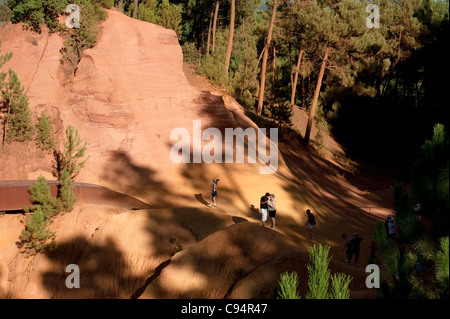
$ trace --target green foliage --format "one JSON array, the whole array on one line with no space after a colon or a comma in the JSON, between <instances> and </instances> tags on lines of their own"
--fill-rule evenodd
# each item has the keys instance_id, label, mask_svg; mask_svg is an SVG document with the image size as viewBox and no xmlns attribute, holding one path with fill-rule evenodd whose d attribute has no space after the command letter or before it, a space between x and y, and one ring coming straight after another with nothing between
<instances>
[{"instance_id":1,"label":"green foliage","mask_svg":"<svg viewBox=\"0 0 450 319\"><path fill-rule=\"evenodd\" d=\"M67 170L71 179L74 179L79 173L84 166L89 157L88 157L83 160L82 159L85 155L86 149L86 142L83 143L79 135L78 136L78 131L69 125L66 130L66 139L63 144L65 149L64 153L62 154L63 170Z\"/></svg>"},{"instance_id":2,"label":"green foliage","mask_svg":"<svg viewBox=\"0 0 450 319\"><path fill-rule=\"evenodd\" d=\"M331 258L328 257L330 246L315 245L308 248L310 256L310 262L308 266L309 277L308 282L309 291L305 298L309 299L329 299L330 296L329 289L330 272L328 268L329 262Z\"/></svg>"},{"instance_id":3,"label":"green foliage","mask_svg":"<svg viewBox=\"0 0 450 319\"><path fill-rule=\"evenodd\" d=\"M47 109L41 113L41 114L36 125L37 135L37 141L36 139L37 144L42 150L50 152L55 148L56 143L53 134L51 119L49 117Z\"/></svg>"},{"instance_id":4,"label":"green foliage","mask_svg":"<svg viewBox=\"0 0 450 319\"><path fill-rule=\"evenodd\" d=\"M46 250L50 248L54 245L54 241L56 234L48 229L49 221L51 217L55 216L58 212L56 209L56 202L51 193L50 188L47 184L45 177L41 176L37 180L36 184L30 186L29 190L30 194L30 201L32 204L31 208L23 207L25 213L33 212L29 217L21 236L19 247L24 247L27 254L32 255Z\"/></svg>"},{"instance_id":5,"label":"green foliage","mask_svg":"<svg viewBox=\"0 0 450 319\"><path fill-rule=\"evenodd\" d=\"M310 258L310 262L307 267L309 275L308 282L309 291L306 296L307 299L349 299L350 295L349 285L352 279L350 276L343 273L339 273L331 275L328 266L331 259L328 255L329 255L330 246L314 245L308 248ZM281 299L300 299L300 296L297 291L298 281L297 273L293 272L290 274L286 272L280 275L280 279L278 282L281 290L278 294Z\"/></svg>"},{"instance_id":6,"label":"green foliage","mask_svg":"<svg viewBox=\"0 0 450 319\"><path fill-rule=\"evenodd\" d=\"M52 218L56 217L61 211L68 212L72 211L77 200L69 173L65 170L62 175L62 179L57 198L53 198L45 177L39 176L36 183L29 187L31 207L23 207L23 211L29 215L27 222L20 238L19 247L24 247L27 254L33 255L40 252L44 252L48 249L51 249L55 244L56 233L49 230L48 227L51 222Z\"/></svg>"},{"instance_id":7,"label":"green foliage","mask_svg":"<svg viewBox=\"0 0 450 319\"><path fill-rule=\"evenodd\" d=\"M84 50L94 47L98 40L98 36L100 29L97 25L106 18L106 12L102 7L100 2L93 3L87 0L76 0L72 2L80 6L80 27L71 29L66 31L69 35L64 41L64 46L62 50L62 60L65 65L65 69L66 77L68 77L74 73L82 56Z\"/></svg>"},{"instance_id":8,"label":"green foliage","mask_svg":"<svg viewBox=\"0 0 450 319\"><path fill-rule=\"evenodd\" d=\"M183 58L184 62L195 65L195 66L199 66L202 58L202 55L201 51L197 49L194 43L190 42L185 42L182 46Z\"/></svg>"},{"instance_id":9,"label":"green foliage","mask_svg":"<svg viewBox=\"0 0 450 319\"><path fill-rule=\"evenodd\" d=\"M448 299L449 293L449 236L440 239L440 249L435 255L434 259L436 263L436 267L435 274L437 283L446 294Z\"/></svg>"},{"instance_id":10,"label":"green foliage","mask_svg":"<svg viewBox=\"0 0 450 319\"><path fill-rule=\"evenodd\" d=\"M177 6L169 3L169 0L163 0L159 6L160 16L160 23L163 27L174 30L178 36L181 34L181 14Z\"/></svg>"},{"instance_id":11,"label":"green foliage","mask_svg":"<svg viewBox=\"0 0 450 319\"><path fill-rule=\"evenodd\" d=\"M12 15L11 10L4 4L0 4L0 27L2 27L7 24L10 20Z\"/></svg>"},{"instance_id":12,"label":"green foliage","mask_svg":"<svg viewBox=\"0 0 450 319\"><path fill-rule=\"evenodd\" d=\"M141 20L155 24L158 24L159 21L158 2L157 0L144 0L139 4L138 11L138 18ZM128 14L131 16L134 9L133 7L134 3L130 5L130 8Z\"/></svg>"},{"instance_id":13,"label":"green foliage","mask_svg":"<svg viewBox=\"0 0 450 319\"><path fill-rule=\"evenodd\" d=\"M246 109L251 110L255 104L255 97L259 89L258 70L258 61L257 42L256 29L253 25L253 19L247 18L241 22L243 23L235 29L234 36L232 56L230 61L230 65L228 85L228 89L231 94L235 96L236 100L242 104ZM244 13L238 9L243 4L238 3L237 6L238 11L237 13L239 21L239 15Z\"/></svg>"},{"instance_id":14,"label":"green foliage","mask_svg":"<svg viewBox=\"0 0 450 319\"><path fill-rule=\"evenodd\" d=\"M28 220L26 223L25 228L22 232L21 237L20 236L21 241L19 246L25 248L25 252L29 255L33 255L40 252L44 252L54 246L56 233L49 230L48 227L48 223L45 217L45 213L42 207L37 207L33 214L29 216Z\"/></svg>"},{"instance_id":15,"label":"green foliage","mask_svg":"<svg viewBox=\"0 0 450 319\"><path fill-rule=\"evenodd\" d=\"M137 18L144 21L160 25L168 29L174 30L179 38L181 36L182 28L182 18L181 11L177 5L173 4L168 0L164 0L160 1L156 0L144 0L139 3L138 9ZM132 0L126 10L126 14L132 16L134 9L134 3Z\"/></svg>"},{"instance_id":16,"label":"green foliage","mask_svg":"<svg viewBox=\"0 0 450 319\"><path fill-rule=\"evenodd\" d=\"M31 140L34 134L34 127L32 122L32 118L28 103L28 99L24 93L24 89L19 81L16 73L9 68L8 79L4 81L4 77L0 78L1 82L1 110L5 112L3 132L3 142L8 141L17 141L21 142Z\"/></svg>"},{"instance_id":17,"label":"green foliage","mask_svg":"<svg viewBox=\"0 0 450 319\"><path fill-rule=\"evenodd\" d=\"M278 102L280 103L276 103L270 104L268 109L270 116L278 125L278 127L280 131L280 136L283 136L282 131L283 126L286 125L290 126L292 123L293 110L292 107L289 102Z\"/></svg>"},{"instance_id":18,"label":"green foliage","mask_svg":"<svg viewBox=\"0 0 450 319\"><path fill-rule=\"evenodd\" d=\"M42 213L45 218L54 216L56 213L57 215L55 199L52 197L50 188L47 184L45 177L39 176L37 180L36 184L30 186L29 190L30 194L30 201L32 205L30 208L23 207L26 212L35 211L40 208Z\"/></svg>"},{"instance_id":19,"label":"green foliage","mask_svg":"<svg viewBox=\"0 0 450 319\"><path fill-rule=\"evenodd\" d=\"M11 21L16 22L22 22L36 32L41 32L42 25L46 25L51 32L57 31L59 25L58 18L59 14L61 14L69 3L67 0L9 0L8 5L12 12L12 16Z\"/></svg>"},{"instance_id":20,"label":"green foliage","mask_svg":"<svg viewBox=\"0 0 450 319\"><path fill-rule=\"evenodd\" d=\"M346 274L342 273L336 273L338 274L333 274L331 277L331 285L330 289L331 299L348 299L350 298L350 294L349 285L352 279L352 277Z\"/></svg>"},{"instance_id":21,"label":"green foliage","mask_svg":"<svg viewBox=\"0 0 450 319\"><path fill-rule=\"evenodd\" d=\"M413 163L411 171L411 177L415 200L421 203L424 215L432 217L433 223L433 231L435 236L441 236L448 232L449 191L449 140L445 132L445 127L441 124L435 124L433 131L433 136L431 140L426 140L422 145L419 153Z\"/></svg>"},{"instance_id":22,"label":"green foliage","mask_svg":"<svg viewBox=\"0 0 450 319\"><path fill-rule=\"evenodd\" d=\"M227 82L227 76L225 71L224 73L225 67L226 43L224 39L227 37L227 34L223 34L222 32L217 32L216 35L215 51L212 54L204 56L198 70L199 73L208 77L213 83L221 86L225 86Z\"/></svg>"},{"instance_id":23,"label":"green foliage","mask_svg":"<svg viewBox=\"0 0 450 319\"><path fill-rule=\"evenodd\" d=\"M281 289L279 293L279 298L282 299L300 299L300 295L297 291L298 281L298 276L296 272L295 272L290 273L286 272L281 274L280 279L278 282Z\"/></svg>"},{"instance_id":24,"label":"green foliage","mask_svg":"<svg viewBox=\"0 0 450 319\"><path fill-rule=\"evenodd\" d=\"M69 172L66 170L64 170L61 176L61 184L57 200L57 205L60 210L66 212L70 212L73 210L77 200L72 183Z\"/></svg>"},{"instance_id":25,"label":"green foliage","mask_svg":"<svg viewBox=\"0 0 450 319\"><path fill-rule=\"evenodd\" d=\"M419 297L430 299L448 299L450 295L449 292L449 236L440 238L439 243L439 248L436 249L432 243L426 240L419 241L414 244L414 248L418 255L422 256L422 264L431 263L434 267L434 278L431 280L427 279L423 276L415 275L417 276L412 276L411 281L415 294Z\"/></svg>"},{"instance_id":26,"label":"green foliage","mask_svg":"<svg viewBox=\"0 0 450 319\"><path fill-rule=\"evenodd\" d=\"M109 9L113 7L114 6L114 2L116 1L113 0L93 0L95 1L90 1L92 2L100 4L101 6L107 9Z\"/></svg>"}]
</instances>

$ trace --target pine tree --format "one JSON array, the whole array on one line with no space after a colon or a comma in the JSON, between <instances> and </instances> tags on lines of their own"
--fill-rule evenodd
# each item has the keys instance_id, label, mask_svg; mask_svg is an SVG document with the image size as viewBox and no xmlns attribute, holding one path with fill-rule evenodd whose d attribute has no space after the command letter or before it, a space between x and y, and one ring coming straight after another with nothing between
<instances>
[{"instance_id":1,"label":"pine tree","mask_svg":"<svg viewBox=\"0 0 450 319\"><path fill-rule=\"evenodd\" d=\"M27 255L33 255L46 250L53 247L55 243L55 239L56 233L49 230L48 227L48 223L45 217L45 213L43 207L38 207L29 217L26 223L25 228L22 232L20 239L21 241L19 245L20 247L24 247Z\"/></svg>"},{"instance_id":2,"label":"pine tree","mask_svg":"<svg viewBox=\"0 0 450 319\"><path fill-rule=\"evenodd\" d=\"M1 93L2 103L2 108L5 112L3 127L3 144L7 141L17 141L21 142L31 140L34 134L34 126L32 122L32 118L28 103L28 99L24 93L24 89L21 85L16 73L9 68L8 75L9 75L8 80L4 82Z\"/></svg>"},{"instance_id":3,"label":"pine tree","mask_svg":"<svg viewBox=\"0 0 450 319\"><path fill-rule=\"evenodd\" d=\"M64 142L64 146L65 150L62 156L63 166L62 168L67 170L72 180L76 177L84 166L89 157L83 160L82 159L85 155L86 149L86 142L83 143L81 139L78 134L78 131L69 125L66 130L66 139Z\"/></svg>"},{"instance_id":4,"label":"pine tree","mask_svg":"<svg viewBox=\"0 0 450 319\"><path fill-rule=\"evenodd\" d=\"M433 235L438 238L448 232L449 189L449 155L450 143L445 131L445 127L441 124L436 124L433 129L433 135L431 139L427 140L423 143L417 156L413 163L411 170L412 188L414 192L414 197L416 201L421 203L424 215L432 217Z\"/></svg>"},{"instance_id":5,"label":"pine tree","mask_svg":"<svg viewBox=\"0 0 450 319\"><path fill-rule=\"evenodd\" d=\"M64 170L61 177L61 183L57 200L57 205L59 209L65 212L71 212L74 208L75 204L77 200L72 183L69 172L66 170Z\"/></svg>"},{"instance_id":6,"label":"pine tree","mask_svg":"<svg viewBox=\"0 0 450 319\"><path fill-rule=\"evenodd\" d=\"M328 255L330 247L329 246L315 245L308 249L310 256L310 264L307 266L309 275L308 282L309 291L306 297L308 299L329 299L330 295L329 290L329 282L331 274L328 268L329 263L330 259Z\"/></svg>"},{"instance_id":7,"label":"pine tree","mask_svg":"<svg viewBox=\"0 0 450 319\"><path fill-rule=\"evenodd\" d=\"M25 207L23 208L25 212L35 211L40 207L45 218L50 217L57 213L55 209L56 205L55 200L52 196L50 188L47 184L45 177L39 176L37 180L36 184L30 186L29 190L30 194L30 201L32 205L30 208Z\"/></svg>"},{"instance_id":8,"label":"pine tree","mask_svg":"<svg viewBox=\"0 0 450 319\"><path fill-rule=\"evenodd\" d=\"M41 114L36 125L37 133L37 144L41 149L45 151L50 152L54 149L56 144L55 140L52 135L53 135L51 119L49 118L48 111L44 110Z\"/></svg>"}]
</instances>

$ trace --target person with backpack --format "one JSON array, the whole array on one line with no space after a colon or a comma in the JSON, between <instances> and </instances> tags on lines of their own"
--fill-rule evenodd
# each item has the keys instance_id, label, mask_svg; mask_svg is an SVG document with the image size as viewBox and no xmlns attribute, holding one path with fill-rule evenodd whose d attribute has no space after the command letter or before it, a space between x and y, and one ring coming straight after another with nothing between
<instances>
[{"instance_id":1,"label":"person with backpack","mask_svg":"<svg viewBox=\"0 0 450 319\"><path fill-rule=\"evenodd\" d=\"M219 179L214 179L212 180L211 189L211 202L208 206L210 207L215 206L213 207L217 207L216 200L217 195L217 191Z\"/></svg>"},{"instance_id":2,"label":"person with backpack","mask_svg":"<svg viewBox=\"0 0 450 319\"><path fill-rule=\"evenodd\" d=\"M313 230L316 224L316 222L314 214L311 213L310 209L307 209L306 212L308 216L307 223L306 222L306 227L308 231L310 236L309 239L311 240L315 239L314 238Z\"/></svg>"}]
</instances>

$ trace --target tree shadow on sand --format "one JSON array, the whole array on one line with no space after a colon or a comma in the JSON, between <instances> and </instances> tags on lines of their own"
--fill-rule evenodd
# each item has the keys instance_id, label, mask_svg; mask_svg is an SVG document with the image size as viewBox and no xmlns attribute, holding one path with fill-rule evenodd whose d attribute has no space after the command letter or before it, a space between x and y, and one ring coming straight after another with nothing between
<instances>
[{"instance_id":1,"label":"tree shadow on sand","mask_svg":"<svg viewBox=\"0 0 450 319\"><path fill-rule=\"evenodd\" d=\"M51 292L53 298L60 299L73 299L86 298L91 299L130 298L137 289L145 282L146 278L137 277L131 273L131 269L122 253L111 239L107 239L105 245L98 245L94 244L82 237L76 237L69 242L59 243L55 249L46 254L47 258L52 261L52 270L45 272L42 276L42 284L44 288ZM66 285L66 279L72 272L66 272L66 267L71 264L76 264L79 268L80 288L68 288Z\"/></svg>"},{"instance_id":2,"label":"tree shadow on sand","mask_svg":"<svg viewBox=\"0 0 450 319\"><path fill-rule=\"evenodd\" d=\"M169 207L173 206L173 193L164 182L159 181L156 176L157 172L151 168L134 163L133 159L125 152L114 151L110 153L110 164L102 173L101 177L106 181L111 184L114 189L142 200L149 204L154 208ZM188 198L190 196L177 194L178 197Z\"/></svg>"}]
</instances>

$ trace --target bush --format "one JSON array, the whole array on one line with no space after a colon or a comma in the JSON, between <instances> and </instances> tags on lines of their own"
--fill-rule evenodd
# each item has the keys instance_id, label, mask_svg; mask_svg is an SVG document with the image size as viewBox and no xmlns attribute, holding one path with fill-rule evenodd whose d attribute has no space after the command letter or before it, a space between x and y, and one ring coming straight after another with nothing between
<instances>
[{"instance_id":1,"label":"bush","mask_svg":"<svg viewBox=\"0 0 450 319\"><path fill-rule=\"evenodd\" d=\"M11 11L6 5L2 4L0 4L0 27L2 27L7 24L10 20L12 15Z\"/></svg>"},{"instance_id":2,"label":"bush","mask_svg":"<svg viewBox=\"0 0 450 319\"><path fill-rule=\"evenodd\" d=\"M225 86L227 83L227 75L225 71L225 66L226 44L224 38L226 35L222 34L222 32L216 32L216 45L215 50L212 54L204 56L201 62L200 66L198 70L199 73L206 76L214 83L221 86Z\"/></svg>"},{"instance_id":3,"label":"bush","mask_svg":"<svg viewBox=\"0 0 450 319\"><path fill-rule=\"evenodd\" d=\"M202 57L202 54L200 50L196 48L195 44L192 42L187 42L182 45L183 57L184 62L192 64L198 66L200 65Z\"/></svg>"}]
</instances>

